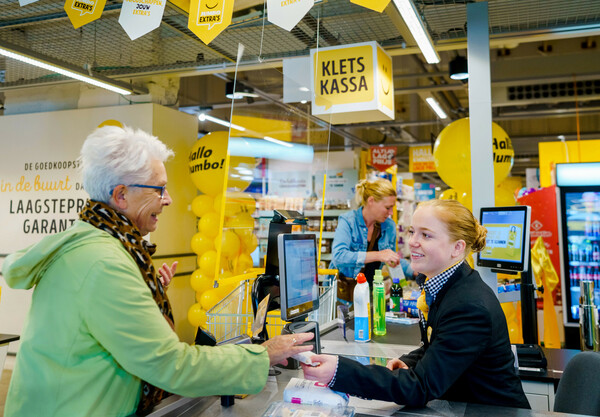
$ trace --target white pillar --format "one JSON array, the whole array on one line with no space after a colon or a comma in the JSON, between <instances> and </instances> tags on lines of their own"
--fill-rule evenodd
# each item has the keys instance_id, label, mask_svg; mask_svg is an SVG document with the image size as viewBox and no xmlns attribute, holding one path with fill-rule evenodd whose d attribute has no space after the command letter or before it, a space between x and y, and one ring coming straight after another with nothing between
<instances>
[{"instance_id":1,"label":"white pillar","mask_svg":"<svg viewBox=\"0 0 600 417\"><path fill-rule=\"evenodd\" d=\"M467 4L467 40L469 83L469 109L471 162L471 190L473 214L479 219L481 206L494 206L494 193L495 195L493 160L492 127L491 90L488 9L487 1ZM497 284L496 274L491 272L488 268L476 268L486 283L496 292Z\"/></svg>"}]
</instances>

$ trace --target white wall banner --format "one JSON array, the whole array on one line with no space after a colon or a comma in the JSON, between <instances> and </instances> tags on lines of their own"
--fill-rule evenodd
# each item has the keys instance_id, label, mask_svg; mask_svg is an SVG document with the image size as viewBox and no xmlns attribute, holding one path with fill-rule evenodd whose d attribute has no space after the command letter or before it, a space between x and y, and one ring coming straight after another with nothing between
<instances>
[{"instance_id":1,"label":"white wall banner","mask_svg":"<svg viewBox=\"0 0 600 417\"><path fill-rule=\"evenodd\" d=\"M39 1L40 0L19 0L19 3L21 7L25 6L32 3Z\"/></svg>"},{"instance_id":2,"label":"white wall banner","mask_svg":"<svg viewBox=\"0 0 600 417\"><path fill-rule=\"evenodd\" d=\"M290 32L314 5L314 0L267 0L268 21Z\"/></svg>"},{"instance_id":3,"label":"white wall banner","mask_svg":"<svg viewBox=\"0 0 600 417\"><path fill-rule=\"evenodd\" d=\"M163 16L167 0L123 0L121 11L119 19L119 23L131 39L134 40L142 36L159 27Z\"/></svg>"}]
</instances>

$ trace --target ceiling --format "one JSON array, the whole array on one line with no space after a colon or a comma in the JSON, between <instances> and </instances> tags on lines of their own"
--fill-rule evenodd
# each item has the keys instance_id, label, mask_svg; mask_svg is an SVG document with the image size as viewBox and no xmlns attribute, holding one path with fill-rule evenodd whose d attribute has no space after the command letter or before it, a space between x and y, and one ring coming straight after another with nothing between
<instances>
[{"instance_id":1,"label":"ceiling","mask_svg":"<svg viewBox=\"0 0 600 417\"><path fill-rule=\"evenodd\" d=\"M244 44L245 50L238 67L237 80L255 89L260 97L234 104L241 114L280 118L291 115L295 118L309 120L310 104L282 103L283 88L282 59L308 55L311 48L377 40L393 58L396 116L395 121L334 126L329 144L331 149L378 144L398 146L398 162L402 167L407 165L409 143L431 144L446 124L469 115L468 84L448 78L448 63L458 55L466 56L466 6L471 0L413 0L427 26L441 59L439 64L427 65L392 3L380 14L343 0L319 0L290 33L264 20L264 0L235 0L233 24L206 46L187 29L187 13L169 1L160 28L132 42L118 23L121 1L107 0L102 18L78 29L73 28L63 9L64 0L41 0L20 8L18 0L0 0L0 44L7 42L100 74L134 83L145 82L150 75L164 75L179 80L176 98L169 105L190 112L212 109L210 114L228 119L232 102L224 96L226 80L234 80L238 44ZM600 139L600 0L489 0L490 47L493 119L510 135L515 151L514 176L523 176L526 167L538 167L538 141ZM65 82L61 76L9 59L0 58L0 92ZM423 100L430 95L434 96L450 116L440 121ZM209 131L215 127L205 121L199 128Z\"/></svg>"}]
</instances>

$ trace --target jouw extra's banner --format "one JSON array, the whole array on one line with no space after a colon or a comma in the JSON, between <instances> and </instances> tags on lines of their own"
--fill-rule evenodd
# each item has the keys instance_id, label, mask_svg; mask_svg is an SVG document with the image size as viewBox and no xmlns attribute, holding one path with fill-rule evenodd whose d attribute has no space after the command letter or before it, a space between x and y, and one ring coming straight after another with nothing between
<instances>
[{"instance_id":1,"label":"jouw extra's banner","mask_svg":"<svg viewBox=\"0 0 600 417\"><path fill-rule=\"evenodd\" d=\"M123 0L121 11L119 19L119 23L131 39L134 40L142 36L159 27L163 16L167 0Z\"/></svg>"},{"instance_id":2,"label":"jouw extra's banner","mask_svg":"<svg viewBox=\"0 0 600 417\"><path fill-rule=\"evenodd\" d=\"M392 146L382 147L379 146L375 147L370 147L370 157L371 161L370 165L379 171L384 171L388 168L396 164L395 158L397 149Z\"/></svg>"},{"instance_id":3,"label":"jouw extra's banner","mask_svg":"<svg viewBox=\"0 0 600 417\"><path fill-rule=\"evenodd\" d=\"M188 26L191 31L201 40L207 45L217 36L230 25L232 17L234 0L191 0L190 4Z\"/></svg>"},{"instance_id":4,"label":"jouw extra's banner","mask_svg":"<svg viewBox=\"0 0 600 417\"><path fill-rule=\"evenodd\" d=\"M267 0L268 20L272 23L290 32L296 25L314 5L314 0Z\"/></svg>"},{"instance_id":5,"label":"jouw extra's banner","mask_svg":"<svg viewBox=\"0 0 600 417\"><path fill-rule=\"evenodd\" d=\"M106 0L65 0L64 9L73 25L76 29L97 19L100 18L105 6Z\"/></svg>"},{"instance_id":6,"label":"jouw extra's banner","mask_svg":"<svg viewBox=\"0 0 600 417\"><path fill-rule=\"evenodd\" d=\"M387 6L390 2L390 0L350 0L350 2L361 6L381 13Z\"/></svg>"}]
</instances>

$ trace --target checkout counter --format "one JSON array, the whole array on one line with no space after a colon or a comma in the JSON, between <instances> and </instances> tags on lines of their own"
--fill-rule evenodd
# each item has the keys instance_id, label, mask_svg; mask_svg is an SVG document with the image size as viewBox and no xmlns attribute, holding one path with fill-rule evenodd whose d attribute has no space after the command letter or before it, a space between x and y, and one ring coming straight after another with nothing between
<instances>
[{"instance_id":1,"label":"checkout counter","mask_svg":"<svg viewBox=\"0 0 600 417\"><path fill-rule=\"evenodd\" d=\"M543 373L533 372L518 372L533 410L453 402L438 400L431 401L424 409L409 408L386 402L363 400L352 396L349 405L356 409L355 417L375 416L434 416L457 417L484 416L488 417L513 416L523 417L554 416L568 416L573 414L550 412L553 408L554 390L567 363L579 350L544 349L549 364ZM277 368L282 373L270 377L265 387L260 393L235 400L235 404L229 407L222 407L220 397L205 397L193 399L171 396L160 403L150 417L259 417L267 410L269 403L283 400L283 391L291 377L303 378L302 371ZM357 357L371 363L385 364L386 358L397 357L414 349L420 338L418 325L401 325L387 322L388 331L386 336L376 337L369 343L354 343L353 330L348 329L346 335L348 342L344 340L342 331L336 327L321 334L321 343L322 353L338 354Z\"/></svg>"}]
</instances>

